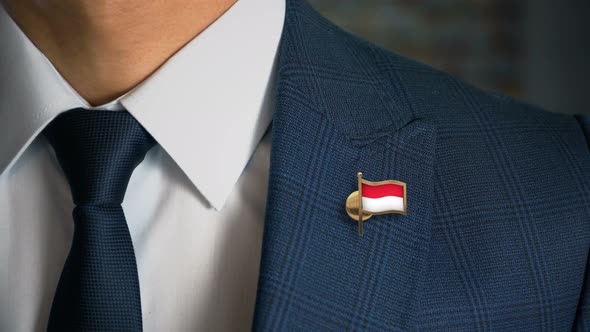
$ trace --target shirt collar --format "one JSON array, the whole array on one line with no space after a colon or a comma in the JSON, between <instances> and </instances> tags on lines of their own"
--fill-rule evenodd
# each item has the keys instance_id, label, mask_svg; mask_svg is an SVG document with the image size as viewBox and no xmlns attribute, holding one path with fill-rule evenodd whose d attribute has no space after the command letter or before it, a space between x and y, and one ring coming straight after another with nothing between
<instances>
[{"instance_id":1,"label":"shirt collar","mask_svg":"<svg viewBox=\"0 0 590 332\"><path fill-rule=\"evenodd\" d=\"M273 106L273 89L275 69L275 60L284 22L285 2L274 0L239 0L223 15L173 56L145 81L116 101L98 108L115 109L121 104L136 118L167 152L214 208L221 209L271 121ZM0 77L6 78L0 93L0 174L9 169L28 146L53 118L68 109L89 106L68 84L45 57L29 40L0 6L0 39L5 43L0 58Z\"/></svg>"}]
</instances>

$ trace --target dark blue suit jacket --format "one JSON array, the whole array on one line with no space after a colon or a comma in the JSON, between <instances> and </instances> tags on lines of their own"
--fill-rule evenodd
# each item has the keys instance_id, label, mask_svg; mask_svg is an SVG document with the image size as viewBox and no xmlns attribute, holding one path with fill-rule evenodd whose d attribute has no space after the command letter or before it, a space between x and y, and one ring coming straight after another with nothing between
<instances>
[{"instance_id":1,"label":"dark blue suit jacket","mask_svg":"<svg viewBox=\"0 0 590 332\"><path fill-rule=\"evenodd\" d=\"M274 117L269 190L258 293L253 329L268 331L317 331L342 330L401 331L558 331L590 329L590 305L588 263L590 240L590 156L584 132L590 127L585 119L550 113L511 98L487 93L430 67L390 53L350 35L325 20L304 2L288 0L286 21L280 49L276 112ZM393 179L407 182L408 214L376 215L366 222L364 236L358 236L356 223L348 217L343 206L348 195L357 189L356 173L360 171L370 181Z\"/></svg>"}]
</instances>

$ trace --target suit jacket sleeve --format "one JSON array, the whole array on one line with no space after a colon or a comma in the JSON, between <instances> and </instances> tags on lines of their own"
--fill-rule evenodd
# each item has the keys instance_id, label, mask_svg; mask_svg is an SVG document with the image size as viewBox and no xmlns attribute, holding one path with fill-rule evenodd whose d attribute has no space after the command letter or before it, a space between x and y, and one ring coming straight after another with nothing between
<instances>
[{"instance_id":1,"label":"suit jacket sleeve","mask_svg":"<svg viewBox=\"0 0 590 332\"><path fill-rule=\"evenodd\" d=\"M586 267L585 277L581 293L576 316L576 320L574 324L574 331L590 331L590 253L589 253L587 266ZM590 149L590 116L578 115L576 117L579 122L587 143Z\"/></svg>"}]
</instances>

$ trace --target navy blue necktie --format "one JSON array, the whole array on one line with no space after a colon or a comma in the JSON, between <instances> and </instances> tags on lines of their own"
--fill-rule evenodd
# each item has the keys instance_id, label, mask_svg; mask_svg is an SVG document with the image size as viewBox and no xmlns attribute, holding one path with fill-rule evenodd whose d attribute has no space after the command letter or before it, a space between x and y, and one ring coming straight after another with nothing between
<instances>
[{"instance_id":1,"label":"navy blue necktie","mask_svg":"<svg viewBox=\"0 0 590 332\"><path fill-rule=\"evenodd\" d=\"M48 327L49 332L76 331L142 331L142 319L139 284L134 250L125 217L121 206L131 174L155 142L142 126L126 111L117 112L75 109L64 113L51 122L44 132L54 150L71 188L74 204L73 217L75 225L72 245L60 278L51 309Z\"/></svg>"}]
</instances>

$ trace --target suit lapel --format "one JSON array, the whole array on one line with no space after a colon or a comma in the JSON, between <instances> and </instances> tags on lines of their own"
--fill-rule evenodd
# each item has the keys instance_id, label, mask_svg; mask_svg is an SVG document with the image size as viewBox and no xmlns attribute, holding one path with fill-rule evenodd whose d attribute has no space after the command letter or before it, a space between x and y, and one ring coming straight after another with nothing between
<instances>
[{"instance_id":1,"label":"suit lapel","mask_svg":"<svg viewBox=\"0 0 590 332\"><path fill-rule=\"evenodd\" d=\"M338 32L305 4L297 1L288 1L286 22L282 39L277 87L277 108L274 116L269 185L262 256L254 323L255 330L327 329L350 330L376 329L380 330L411 329L415 321L415 314L430 239L434 148L436 136L433 126L425 121L412 119L411 113L403 110L406 100L380 90L363 58L342 32ZM356 174L362 171L365 179L373 181L396 179L407 183L408 212L406 216L393 214L374 216L366 222L364 237L359 237L356 223L346 215L344 204L347 196L357 188Z\"/></svg>"}]
</instances>

